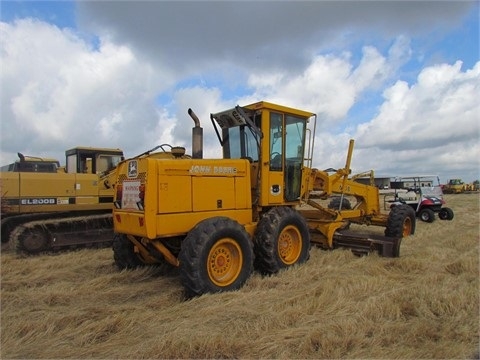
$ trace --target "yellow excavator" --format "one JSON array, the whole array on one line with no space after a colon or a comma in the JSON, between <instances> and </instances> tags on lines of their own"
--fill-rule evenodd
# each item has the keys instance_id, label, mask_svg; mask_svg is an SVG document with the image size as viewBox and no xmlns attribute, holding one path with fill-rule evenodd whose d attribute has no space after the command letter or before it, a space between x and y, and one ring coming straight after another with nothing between
<instances>
[{"instance_id":1,"label":"yellow excavator","mask_svg":"<svg viewBox=\"0 0 480 360\"><path fill-rule=\"evenodd\" d=\"M181 280L187 297L208 293L238 289L247 279L254 268L264 274L273 274L284 268L308 261L311 242L330 250L337 247L350 247L357 255L376 251L382 256L399 257L401 237L413 234L415 229L415 215L412 209L404 205L394 206L387 215L381 212L378 189L374 186L361 184L351 175L350 166L354 142L350 141L345 168L333 171L324 171L312 168L316 122L316 114L267 102L259 102L211 114L211 120L223 151L223 159L203 159L203 131L198 118L192 110L188 111L195 124L192 133L192 159L134 159L121 162L116 172L113 218L115 234L113 242L114 260L119 269L123 269L166 262L179 268ZM366 234L353 231L352 223L385 227L384 234Z\"/></svg>"},{"instance_id":2,"label":"yellow excavator","mask_svg":"<svg viewBox=\"0 0 480 360\"><path fill-rule=\"evenodd\" d=\"M67 247L107 245L111 244L113 233L112 215L113 201L113 185L116 167L124 158L123 150L114 148L75 147L66 151L66 165L62 167L57 159L28 156L18 153L18 160L1 168L0 176L1 202L1 237L2 245L12 247L20 252L33 254L50 250ZM139 158L148 156L163 157L184 156L184 148L173 148L169 145L163 144L139 155Z\"/></svg>"}]
</instances>

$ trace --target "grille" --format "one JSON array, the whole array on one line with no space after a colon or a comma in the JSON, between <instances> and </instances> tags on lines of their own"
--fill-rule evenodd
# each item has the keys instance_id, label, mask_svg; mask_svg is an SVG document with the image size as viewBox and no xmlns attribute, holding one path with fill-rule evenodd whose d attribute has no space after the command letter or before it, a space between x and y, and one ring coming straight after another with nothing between
<instances>
[{"instance_id":1,"label":"grille","mask_svg":"<svg viewBox=\"0 0 480 360\"><path fill-rule=\"evenodd\" d=\"M126 180L139 180L142 182L140 183L145 183L146 174L145 172L140 172L136 178L128 178L126 174L121 174L119 177L118 182L121 183Z\"/></svg>"}]
</instances>

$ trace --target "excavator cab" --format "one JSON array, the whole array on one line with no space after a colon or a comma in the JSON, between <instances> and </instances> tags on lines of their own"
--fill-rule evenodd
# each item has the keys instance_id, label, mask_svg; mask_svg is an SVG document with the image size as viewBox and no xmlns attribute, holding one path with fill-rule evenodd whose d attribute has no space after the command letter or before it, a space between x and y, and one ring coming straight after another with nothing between
<instances>
[{"instance_id":1,"label":"excavator cab","mask_svg":"<svg viewBox=\"0 0 480 360\"><path fill-rule=\"evenodd\" d=\"M101 176L112 170L123 160L124 160L123 151L119 149L107 148L76 147L75 147L66 151L66 171L69 173L81 173L96 174Z\"/></svg>"},{"instance_id":2,"label":"excavator cab","mask_svg":"<svg viewBox=\"0 0 480 360\"><path fill-rule=\"evenodd\" d=\"M302 194L302 186L304 175L304 166L310 166L311 157L304 154L310 154L313 143L309 142L306 146L306 135L312 133L307 130L307 126L311 121L315 127L316 119L315 114L266 102L261 102L243 107L238 106L234 108L211 115L211 119L223 150L223 157L227 159L238 158L248 159L251 163L252 171L252 203L263 206L294 203L299 202Z\"/></svg>"}]
</instances>

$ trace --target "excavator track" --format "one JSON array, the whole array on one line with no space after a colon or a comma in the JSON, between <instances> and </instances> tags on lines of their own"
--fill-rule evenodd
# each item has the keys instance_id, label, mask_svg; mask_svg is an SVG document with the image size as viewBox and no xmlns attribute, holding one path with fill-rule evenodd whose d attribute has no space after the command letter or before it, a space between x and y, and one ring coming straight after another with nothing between
<instances>
[{"instance_id":1,"label":"excavator track","mask_svg":"<svg viewBox=\"0 0 480 360\"><path fill-rule=\"evenodd\" d=\"M10 235L10 241L16 251L21 253L34 254L67 248L90 247L96 246L101 247L111 246L113 239L113 222L111 213L101 214L43 220L39 220L26 222L16 227Z\"/></svg>"}]
</instances>

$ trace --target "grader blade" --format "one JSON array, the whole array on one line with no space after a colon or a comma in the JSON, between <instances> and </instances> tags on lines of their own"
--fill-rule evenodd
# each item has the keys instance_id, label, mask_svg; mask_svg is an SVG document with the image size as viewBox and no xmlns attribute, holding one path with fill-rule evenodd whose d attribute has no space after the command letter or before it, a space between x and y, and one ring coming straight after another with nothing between
<instances>
[{"instance_id":1,"label":"grader blade","mask_svg":"<svg viewBox=\"0 0 480 360\"><path fill-rule=\"evenodd\" d=\"M338 231L334 233L333 242L333 247L343 247L350 248L355 255L365 255L373 251L377 251L378 254L383 257L399 257L400 251L401 238L388 237L374 234L363 235L349 231Z\"/></svg>"}]
</instances>

